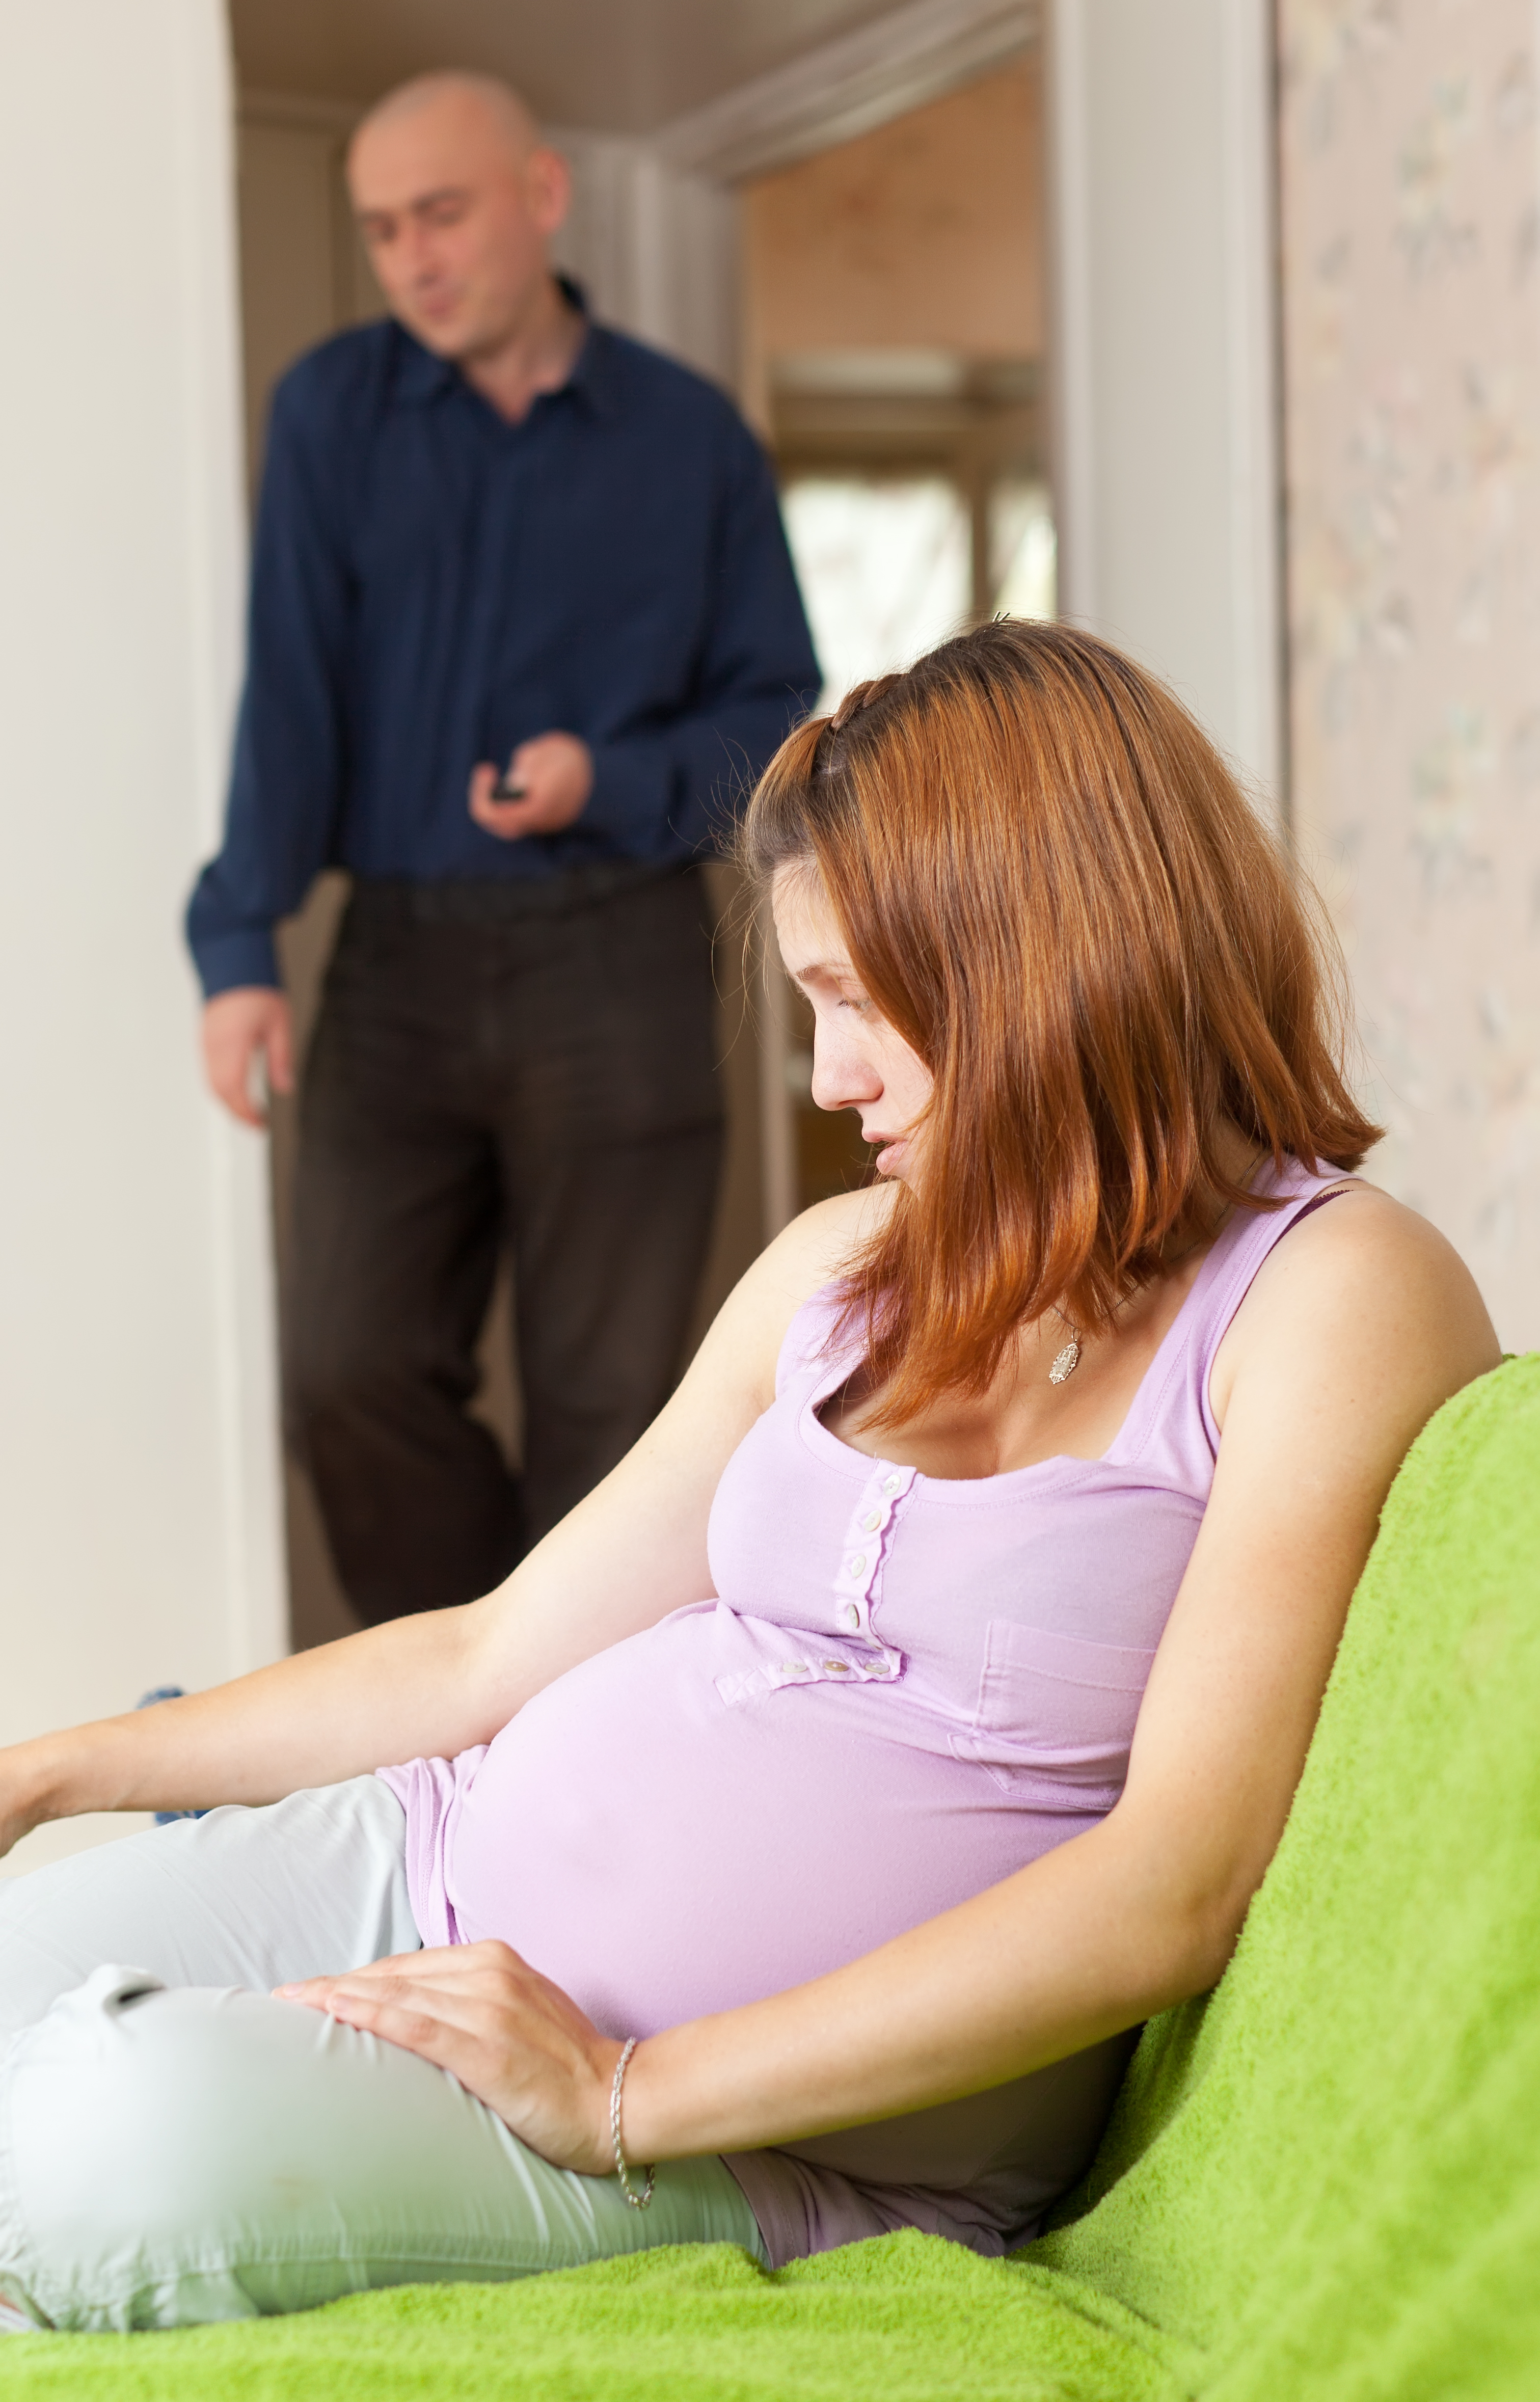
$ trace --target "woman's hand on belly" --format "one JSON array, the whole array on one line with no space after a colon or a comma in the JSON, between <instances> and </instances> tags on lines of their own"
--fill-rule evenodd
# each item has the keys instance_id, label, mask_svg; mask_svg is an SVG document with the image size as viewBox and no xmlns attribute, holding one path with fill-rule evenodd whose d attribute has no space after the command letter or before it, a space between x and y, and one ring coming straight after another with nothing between
<instances>
[{"instance_id":1,"label":"woman's hand on belly","mask_svg":"<svg viewBox=\"0 0 1540 2402\"><path fill-rule=\"evenodd\" d=\"M556 2166L598 2176L614 2169L609 2125L611 2090L622 2046L600 2034L569 1997L500 1940L488 1940L381 1959L351 1972L277 1988L278 1997L303 2004L409 2050L447 2071L499 2116L516 2135Z\"/></svg>"}]
</instances>

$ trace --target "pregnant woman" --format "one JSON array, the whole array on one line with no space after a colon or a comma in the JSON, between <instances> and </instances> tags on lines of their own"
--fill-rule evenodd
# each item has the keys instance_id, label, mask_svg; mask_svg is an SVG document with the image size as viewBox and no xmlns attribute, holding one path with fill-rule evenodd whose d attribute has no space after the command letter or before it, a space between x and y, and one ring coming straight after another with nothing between
<instances>
[{"instance_id":1,"label":"pregnant woman","mask_svg":"<svg viewBox=\"0 0 1540 2402\"><path fill-rule=\"evenodd\" d=\"M162 2326L303 2307L355 2288L419 2279L509 2277L662 2242L730 2240L771 2262L905 2225L996 2253L1024 2239L1090 2160L1139 2022L1218 1979L1284 1825L1353 1590L1396 1465L1432 1411L1498 1356L1472 1280L1426 1223L1351 1175L1376 1136L1342 1084L1318 950L1287 870L1220 758L1168 692L1107 646L1063 628L998 622L959 638L791 738L751 803L745 857L815 1021L815 1098L859 1113L880 1181L799 1219L744 1277L650 1435L488 1600L370 1631L205 1694L0 1752L0 1844L78 1810L211 1810L0 1885L0 2304L15 2325Z\"/></svg>"}]
</instances>

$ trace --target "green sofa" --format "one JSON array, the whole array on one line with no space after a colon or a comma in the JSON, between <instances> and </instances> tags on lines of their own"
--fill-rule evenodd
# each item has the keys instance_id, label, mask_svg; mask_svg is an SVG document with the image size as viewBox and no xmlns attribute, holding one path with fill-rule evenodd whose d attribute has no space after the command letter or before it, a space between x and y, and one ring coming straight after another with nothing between
<instances>
[{"instance_id":1,"label":"green sofa","mask_svg":"<svg viewBox=\"0 0 1540 2402\"><path fill-rule=\"evenodd\" d=\"M1443 1410L1403 1467L1361 1586L1288 1829L1222 1985L1148 2029L1093 2171L1053 2230L1014 2259L989 2264L930 2237L888 2237L770 2275L728 2248L676 2250L512 2285L408 2288L353 2298L304 2317L167 2335L0 2339L0 2402L51 2396L173 2402L187 2398L531 2397L531 2402L757 2402L785 2396L968 2397L968 2402L1540 2402L1540 1354L1504 1366Z\"/></svg>"}]
</instances>

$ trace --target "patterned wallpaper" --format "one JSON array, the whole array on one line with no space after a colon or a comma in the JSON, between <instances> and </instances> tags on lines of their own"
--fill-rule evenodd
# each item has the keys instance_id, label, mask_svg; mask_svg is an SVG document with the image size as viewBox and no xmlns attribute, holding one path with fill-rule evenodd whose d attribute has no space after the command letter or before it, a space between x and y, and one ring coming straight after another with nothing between
<instances>
[{"instance_id":1,"label":"patterned wallpaper","mask_svg":"<svg viewBox=\"0 0 1540 2402\"><path fill-rule=\"evenodd\" d=\"M1442 1227L1477 1274L1506 1348L1540 1346L1540 182L1533 0L1279 0L1286 424L1294 808L1301 855L1327 893L1350 956L1364 1047L1363 1094L1390 1132L1369 1172Z\"/></svg>"}]
</instances>

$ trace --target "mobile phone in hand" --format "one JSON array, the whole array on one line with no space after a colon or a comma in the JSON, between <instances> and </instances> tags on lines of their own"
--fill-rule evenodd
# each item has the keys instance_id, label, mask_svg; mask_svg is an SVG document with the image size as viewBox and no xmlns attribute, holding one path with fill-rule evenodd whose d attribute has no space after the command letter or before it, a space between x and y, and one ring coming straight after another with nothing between
<instances>
[{"instance_id":1,"label":"mobile phone in hand","mask_svg":"<svg viewBox=\"0 0 1540 2402\"><path fill-rule=\"evenodd\" d=\"M509 781L505 774L501 774L491 789L490 798L499 802L519 801L527 795L527 787L521 784Z\"/></svg>"}]
</instances>

